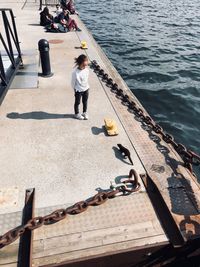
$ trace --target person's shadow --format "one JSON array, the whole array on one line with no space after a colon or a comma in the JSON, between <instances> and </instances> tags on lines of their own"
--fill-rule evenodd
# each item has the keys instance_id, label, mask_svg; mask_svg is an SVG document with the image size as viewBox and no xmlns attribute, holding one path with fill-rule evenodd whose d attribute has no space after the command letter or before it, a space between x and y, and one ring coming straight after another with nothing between
<instances>
[{"instance_id":1,"label":"person's shadow","mask_svg":"<svg viewBox=\"0 0 200 267\"><path fill-rule=\"evenodd\" d=\"M124 163L132 166L132 164L125 160L125 159L120 151L117 147L113 146L112 148L115 154L115 157L120 160Z\"/></svg>"},{"instance_id":2,"label":"person's shadow","mask_svg":"<svg viewBox=\"0 0 200 267\"><path fill-rule=\"evenodd\" d=\"M32 111L34 112L20 113L15 112L9 113L7 114L7 118L12 119L19 119L28 120L30 119L35 120L39 120L56 119L67 119L74 118L74 115L72 114L59 114L49 113L41 111Z\"/></svg>"}]
</instances>

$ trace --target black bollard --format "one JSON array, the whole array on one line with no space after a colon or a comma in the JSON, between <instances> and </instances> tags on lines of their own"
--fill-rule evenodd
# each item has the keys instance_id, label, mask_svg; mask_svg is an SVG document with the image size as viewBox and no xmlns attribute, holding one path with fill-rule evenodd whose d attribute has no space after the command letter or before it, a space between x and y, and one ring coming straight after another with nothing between
<instances>
[{"instance_id":1,"label":"black bollard","mask_svg":"<svg viewBox=\"0 0 200 267\"><path fill-rule=\"evenodd\" d=\"M38 42L38 46L40 53L41 64L42 70L42 75L40 76L45 77L49 77L53 76L53 73L51 72L51 68L49 52L50 48L49 46L49 42L47 40L43 39L42 39Z\"/></svg>"}]
</instances>

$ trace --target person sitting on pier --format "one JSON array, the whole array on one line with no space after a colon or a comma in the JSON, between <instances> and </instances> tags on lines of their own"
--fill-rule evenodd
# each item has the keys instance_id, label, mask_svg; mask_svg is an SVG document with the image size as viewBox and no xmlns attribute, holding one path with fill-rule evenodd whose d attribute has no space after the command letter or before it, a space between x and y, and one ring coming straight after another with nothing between
<instances>
[{"instance_id":1,"label":"person sitting on pier","mask_svg":"<svg viewBox=\"0 0 200 267\"><path fill-rule=\"evenodd\" d=\"M80 120L88 120L87 107L88 100L89 94L89 85L88 81L89 77L89 73L88 64L89 64L87 56L82 54L77 59L76 57L75 62L76 66L72 73L72 78L71 85L75 92L75 105L74 103L75 118L79 119ZM79 107L81 99L82 99L83 107L83 113L82 116L79 112Z\"/></svg>"},{"instance_id":2,"label":"person sitting on pier","mask_svg":"<svg viewBox=\"0 0 200 267\"><path fill-rule=\"evenodd\" d=\"M74 2L74 0L69 0L67 4L66 5L67 10L69 10L70 14L77 14L78 16L78 12L76 12Z\"/></svg>"},{"instance_id":3,"label":"person sitting on pier","mask_svg":"<svg viewBox=\"0 0 200 267\"><path fill-rule=\"evenodd\" d=\"M78 26L74 19L71 19L69 15L69 11L67 9L63 9L63 11L58 17L59 23L65 27L70 31L72 30L81 31L78 27Z\"/></svg>"},{"instance_id":4,"label":"person sitting on pier","mask_svg":"<svg viewBox=\"0 0 200 267\"><path fill-rule=\"evenodd\" d=\"M40 25L42 26L46 26L50 25L53 21L53 17L50 13L48 7L45 7L41 13L40 14Z\"/></svg>"},{"instance_id":5,"label":"person sitting on pier","mask_svg":"<svg viewBox=\"0 0 200 267\"><path fill-rule=\"evenodd\" d=\"M70 13L71 14L77 14L78 16L78 13L75 9L75 7L74 0L60 0L60 3L63 9L67 9Z\"/></svg>"},{"instance_id":6,"label":"person sitting on pier","mask_svg":"<svg viewBox=\"0 0 200 267\"><path fill-rule=\"evenodd\" d=\"M60 5L58 3L56 6L56 12L55 10L56 16L57 18L63 11Z\"/></svg>"}]
</instances>

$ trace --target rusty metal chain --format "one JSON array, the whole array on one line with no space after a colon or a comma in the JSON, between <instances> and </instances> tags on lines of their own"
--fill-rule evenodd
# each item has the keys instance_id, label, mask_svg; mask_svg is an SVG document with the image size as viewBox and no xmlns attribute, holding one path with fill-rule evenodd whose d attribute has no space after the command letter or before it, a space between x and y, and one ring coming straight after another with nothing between
<instances>
[{"instance_id":1,"label":"rusty metal chain","mask_svg":"<svg viewBox=\"0 0 200 267\"><path fill-rule=\"evenodd\" d=\"M129 107L128 108L128 109L135 113L140 119L143 123L144 123L155 132L155 133L160 135L163 141L164 141L168 144L172 145L172 146L180 156L183 159L185 167L194 175L192 165L199 166L200 164L200 155L197 154L189 149L186 148L183 144L175 142L174 137L171 135L165 132L162 127L158 124L140 108L138 104L134 101L133 97L127 95L109 76L103 69L102 70L100 66L95 60L91 62L91 67L93 68L95 73L105 82L106 82L107 86L111 88L111 91L115 93L117 97L117 98L121 99L122 103L123 104Z\"/></svg>"},{"instance_id":2,"label":"rusty metal chain","mask_svg":"<svg viewBox=\"0 0 200 267\"><path fill-rule=\"evenodd\" d=\"M64 219L69 215L76 215L81 213L87 210L91 206L96 206L100 205L104 203L109 199L113 198L119 195L119 194L124 195L130 194L136 192L140 189L140 185L138 181L138 175L136 171L132 169L129 174L129 179L125 180L120 184L112 185L109 191L103 191L98 193L89 199L87 200L78 202L72 206L65 209L58 209L49 214L45 216L39 216L31 219L24 225L19 226L15 228L0 236L0 249L12 243L22 236L26 231L32 231L45 225L50 225L60 221Z\"/></svg>"}]
</instances>

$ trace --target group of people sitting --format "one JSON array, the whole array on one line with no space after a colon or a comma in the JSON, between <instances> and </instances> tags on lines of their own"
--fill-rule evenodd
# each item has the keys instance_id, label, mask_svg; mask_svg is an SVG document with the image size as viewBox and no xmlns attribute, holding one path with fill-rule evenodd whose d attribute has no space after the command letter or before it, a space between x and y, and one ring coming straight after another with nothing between
<instances>
[{"instance_id":1,"label":"group of people sitting","mask_svg":"<svg viewBox=\"0 0 200 267\"><path fill-rule=\"evenodd\" d=\"M40 14L40 25L45 27L47 31L54 32L65 32L74 30L78 31L82 31L78 28L78 26L75 20L70 17L71 14L78 14L75 9L74 3L73 0L68 0L66 3L66 0L61 0L60 4L57 4L56 7L55 16L51 15L48 8L46 6Z\"/></svg>"}]
</instances>

